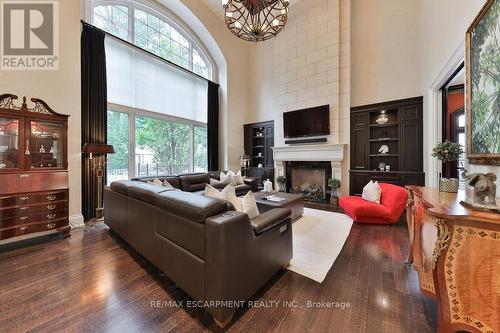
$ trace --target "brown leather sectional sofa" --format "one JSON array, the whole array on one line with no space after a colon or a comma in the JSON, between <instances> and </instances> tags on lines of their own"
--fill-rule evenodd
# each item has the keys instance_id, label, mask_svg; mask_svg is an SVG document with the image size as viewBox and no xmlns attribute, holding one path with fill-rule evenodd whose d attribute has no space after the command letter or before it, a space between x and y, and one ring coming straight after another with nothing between
<instances>
[{"instance_id":1,"label":"brown leather sectional sofa","mask_svg":"<svg viewBox=\"0 0 500 333\"><path fill-rule=\"evenodd\" d=\"M229 210L227 202L180 190L167 188L138 181L116 181L104 190L105 222L108 226L181 288L200 304L211 314L218 325L222 327L229 323L235 311L272 277L277 272L288 265L292 257L292 228L289 209L272 209L251 220L247 215ZM199 174L192 177L177 177L179 184L172 178L170 183L176 187L192 189L194 193L199 187Z\"/></svg>"},{"instance_id":2,"label":"brown leather sectional sofa","mask_svg":"<svg viewBox=\"0 0 500 333\"><path fill-rule=\"evenodd\" d=\"M131 180L136 181L148 182L157 178L162 181L166 180L175 188L184 191L199 194L204 194L206 183L210 184L210 178L217 180L219 180L220 172L210 172L208 173L198 173L178 175L144 177L134 178ZM256 180L250 180L244 179L245 184L236 186L235 188L237 197L244 195L250 190L255 190L257 186ZM216 186L214 187L222 189L225 186Z\"/></svg>"}]
</instances>

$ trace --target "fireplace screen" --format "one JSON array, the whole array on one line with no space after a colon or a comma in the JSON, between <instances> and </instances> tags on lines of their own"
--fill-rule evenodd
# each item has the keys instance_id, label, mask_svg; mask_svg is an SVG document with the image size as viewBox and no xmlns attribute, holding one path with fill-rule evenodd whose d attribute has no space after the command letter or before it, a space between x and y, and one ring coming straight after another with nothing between
<instances>
[{"instance_id":1,"label":"fireplace screen","mask_svg":"<svg viewBox=\"0 0 500 333\"><path fill-rule=\"evenodd\" d=\"M315 201L324 201L326 196L326 169L313 169L293 168L291 174L291 189L292 193L300 193L304 195L304 200Z\"/></svg>"}]
</instances>

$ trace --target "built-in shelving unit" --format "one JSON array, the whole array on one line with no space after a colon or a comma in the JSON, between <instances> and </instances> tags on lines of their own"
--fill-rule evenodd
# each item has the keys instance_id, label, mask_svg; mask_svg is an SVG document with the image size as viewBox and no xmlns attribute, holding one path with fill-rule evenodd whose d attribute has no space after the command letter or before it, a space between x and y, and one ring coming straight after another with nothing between
<instances>
[{"instance_id":1,"label":"built-in shelving unit","mask_svg":"<svg viewBox=\"0 0 500 333\"><path fill-rule=\"evenodd\" d=\"M351 194L361 194L363 187L371 180L402 185L424 185L423 157L422 110L423 98L415 98L351 108L351 159L350 182Z\"/></svg>"},{"instance_id":2,"label":"built-in shelving unit","mask_svg":"<svg viewBox=\"0 0 500 333\"><path fill-rule=\"evenodd\" d=\"M244 125L245 145L245 151L250 157L250 166L248 176L258 178L258 186L261 190L263 187L263 180L268 179L274 179L274 162L272 148L274 145L274 122L272 121Z\"/></svg>"}]
</instances>

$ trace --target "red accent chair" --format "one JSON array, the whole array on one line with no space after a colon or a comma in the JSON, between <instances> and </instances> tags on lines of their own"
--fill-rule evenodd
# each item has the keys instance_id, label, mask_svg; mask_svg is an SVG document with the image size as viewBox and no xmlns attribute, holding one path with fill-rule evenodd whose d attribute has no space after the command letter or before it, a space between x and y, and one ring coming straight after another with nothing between
<instances>
[{"instance_id":1,"label":"red accent chair","mask_svg":"<svg viewBox=\"0 0 500 333\"><path fill-rule=\"evenodd\" d=\"M360 196L349 196L340 198L339 205L344 209L345 213L351 217L355 221L359 223L388 224L393 224L397 222L405 209L408 197L407 191L402 187L385 183L379 183L382 192L380 202L380 204L362 199Z\"/></svg>"}]
</instances>

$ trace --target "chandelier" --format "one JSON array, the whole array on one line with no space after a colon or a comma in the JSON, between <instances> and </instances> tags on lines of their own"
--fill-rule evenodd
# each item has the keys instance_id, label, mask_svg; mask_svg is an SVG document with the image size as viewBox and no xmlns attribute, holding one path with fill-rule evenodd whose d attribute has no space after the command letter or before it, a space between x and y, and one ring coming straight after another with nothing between
<instances>
[{"instance_id":1,"label":"chandelier","mask_svg":"<svg viewBox=\"0 0 500 333\"><path fill-rule=\"evenodd\" d=\"M276 36L282 31L287 21L289 0L222 0L222 4L225 11L225 22L230 31L238 37L244 40L253 42L264 41Z\"/></svg>"}]
</instances>

